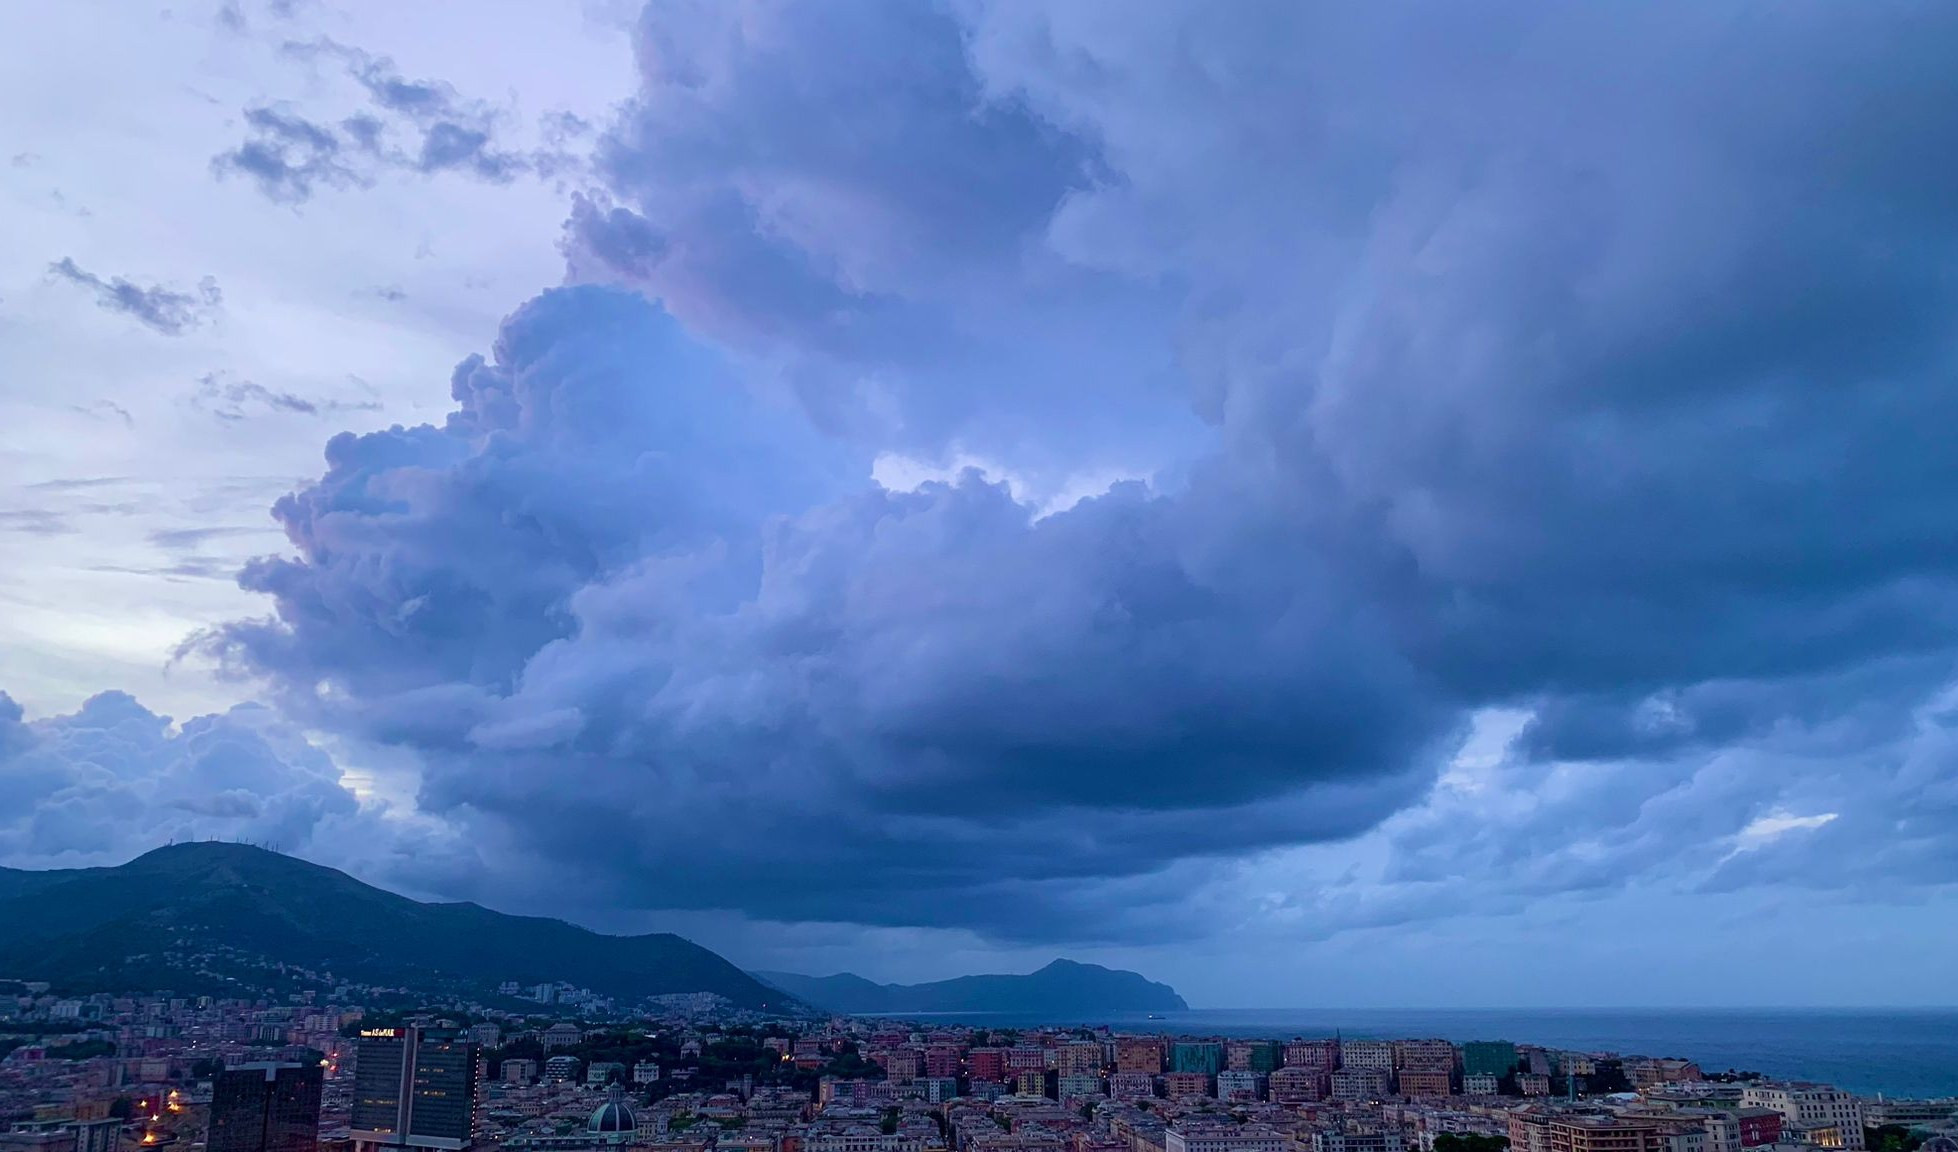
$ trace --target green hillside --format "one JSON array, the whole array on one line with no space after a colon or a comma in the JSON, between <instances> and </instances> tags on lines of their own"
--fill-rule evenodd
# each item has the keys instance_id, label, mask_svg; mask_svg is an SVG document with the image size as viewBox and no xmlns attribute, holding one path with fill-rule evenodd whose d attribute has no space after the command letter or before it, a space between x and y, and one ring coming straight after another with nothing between
<instances>
[{"instance_id":1,"label":"green hillside","mask_svg":"<svg viewBox=\"0 0 1958 1152\"><path fill-rule=\"evenodd\" d=\"M423 904L365 884L341 872L238 843L189 843L160 848L119 867L40 872L0 871L0 977L43 980L76 992L162 989L209 992L336 980L425 991L487 992L506 980L528 985L561 980L631 1003L659 993L713 992L747 1008L790 1008L786 998L712 952L670 933L609 937L554 919L505 915L471 903Z\"/></svg>"},{"instance_id":2,"label":"green hillside","mask_svg":"<svg viewBox=\"0 0 1958 1152\"><path fill-rule=\"evenodd\" d=\"M1137 973L1057 959L1036 972L1023 975L976 975L914 985L879 984L849 973L820 977L778 972L755 973L765 981L801 999L834 1012L872 1014L997 1012L1043 1016L1056 1021L1073 1021L1098 1012L1154 1012L1187 1010L1188 1005L1170 986L1148 980Z\"/></svg>"}]
</instances>

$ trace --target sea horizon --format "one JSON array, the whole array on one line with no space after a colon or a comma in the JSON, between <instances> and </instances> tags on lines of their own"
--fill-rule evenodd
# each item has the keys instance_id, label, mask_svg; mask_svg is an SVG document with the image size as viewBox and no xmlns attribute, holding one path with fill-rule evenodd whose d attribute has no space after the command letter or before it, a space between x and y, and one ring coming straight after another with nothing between
<instances>
[{"instance_id":1,"label":"sea horizon","mask_svg":"<svg viewBox=\"0 0 1958 1152\"><path fill-rule=\"evenodd\" d=\"M1360 1038L1437 1037L1459 1043L1471 1040L1503 1040L1560 1049L1694 1060L1705 1072L1752 1071L1774 1079L1802 1079L1831 1083L1860 1095L1902 1098L1958 1096L1958 1007L1860 1008L1386 1008L1192 1009L1180 1011L1059 1014L997 1013L897 1013L891 1017L1005 1027L1102 1026L1123 1030L1285 1038L1336 1035Z\"/></svg>"}]
</instances>

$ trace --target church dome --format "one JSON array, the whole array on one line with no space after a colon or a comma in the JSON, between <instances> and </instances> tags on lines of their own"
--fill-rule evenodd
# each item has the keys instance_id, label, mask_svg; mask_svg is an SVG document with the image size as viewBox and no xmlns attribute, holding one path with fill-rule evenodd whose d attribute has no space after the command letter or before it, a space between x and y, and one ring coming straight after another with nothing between
<instances>
[{"instance_id":1,"label":"church dome","mask_svg":"<svg viewBox=\"0 0 1958 1152\"><path fill-rule=\"evenodd\" d=\"M588 1122L588 1132L596 1134L632 1133L636 1127L636 1117L628 1105L618 1100L609 1100L594 1111Z\"/></svg>"}]
</instances>

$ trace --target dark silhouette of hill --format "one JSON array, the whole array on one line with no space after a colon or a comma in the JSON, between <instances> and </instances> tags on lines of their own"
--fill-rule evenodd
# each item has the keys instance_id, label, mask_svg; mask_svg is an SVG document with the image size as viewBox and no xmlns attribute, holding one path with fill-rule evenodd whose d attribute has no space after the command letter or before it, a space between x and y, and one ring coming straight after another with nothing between
<instances>
[{"instance_id":1,"label":"dark silhouette of hill","mask_svg":"<svg viewBox=\"0 0 1958 1152\"><path fill-rule=\"evenodd\" d=\"M1041 1016L1064 1022L1097 1012L1150 1012L1187 1010L1188 1005L1170 986L1148 980L1137 973L1059 959L1027 975L976 975L914 985L882 985L848 973L819 977L777 972L758 972L754 975L808 1003L838 1013L1011 1013Z\"/></svg>"},{"instance_id":2,"label":"dark silhouette of hill","mask_svg":"<svg viewBox=\"0 0 1958 1152\"><path fill-rule=\"evenodd\" d=\"M0 870L0 977L45 980L72 992L170 990L205 993L348 982L421 991L490 992L505 980L527 985L563 981L630 1003L660 993L714 992L746 1008L793 1009L784 997L715 953L671 933L610 937L555 919L506 915L469 903L422 903L365 884L341 872L253 846L204 841L159 848L118 867L42 871Z\"/></svg>"}]
</instances>

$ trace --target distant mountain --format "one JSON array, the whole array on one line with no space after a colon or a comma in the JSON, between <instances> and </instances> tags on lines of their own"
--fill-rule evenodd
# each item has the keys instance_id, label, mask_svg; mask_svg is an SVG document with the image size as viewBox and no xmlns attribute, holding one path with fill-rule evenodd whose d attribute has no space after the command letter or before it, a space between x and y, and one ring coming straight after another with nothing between
<instances>
[{"instance_id":1,"label":"distant mountain","mask_svg":"<svg viewBox=\"0 0 1958 1152\"><path fill-rule=\"evenodd\" d=\"M366 885L339 871L246 845L207 842L162 847L119 867L45 871L0 870L0 977L45 980L73 991L171 990L206 993L336 980L425 991L488 992L506 980L526 984L566 981L630 1003L658 993L714 992L748 1008L790 1008L784 997L718 955L673 934L608 937L558 920L501 914L472 903L425 904Z\"/></svg>"},{"instance_id":2,"label":"distant mountain","mask_svg":"<svg viewBox=\"0 0 1958 1152\"><path fill-rule=\"evenodd\" d=\"M794 996L829 1011L847 1014L993 1012L1047 1016L1059 1021L1099 1012L1185 1011L1189 1005L1168 985L1152 982L1136 973L1057 959L1034 973L1023 975L977 975L915 985L882 985L848 973L822 977L776 972L758 972L754 975Z\"/></svg>"}]
</instances>

